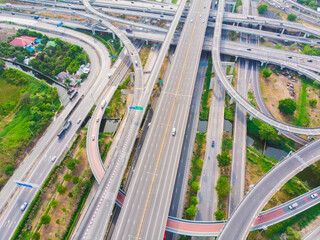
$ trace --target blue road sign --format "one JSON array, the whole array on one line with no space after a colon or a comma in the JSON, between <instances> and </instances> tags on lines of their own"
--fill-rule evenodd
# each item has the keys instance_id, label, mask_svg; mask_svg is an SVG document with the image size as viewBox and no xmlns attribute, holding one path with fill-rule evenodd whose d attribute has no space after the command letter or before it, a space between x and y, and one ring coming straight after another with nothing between
<instances>
[{"instance_id":1,"label":"blue road sign","mask_svg":"<svg viewBox=\"0 0 320 240\"><path fill-rule=\"evenodd\" d=\"M57 27L59 27L63 25L63 22L59 22L61 23L57 24Z\"/></svg>"},{"instance_id":2,"label":"blue road sign","mask_svg":"<svg viewBox=\"0 0 320 240\"><path fill-rule=\"evenodd\" d=\"M21 186L30 187L28 188L33 188L33 186L25 183L17 182L16 180L16 184Z\"/></svg>"},{"instance_id":3,"label":"blue road sign","mask_svg":"<svg viewBox=\"0 0 320 240\"><path fill-rule=\"evenodd\" d=\"M129 109L135 109L137 108L133 106L129 106Z\"/></svg>"},{"instance_id":4,"label":"blue road sign","mask_svg":"<svg viewBox=\"0 0 320 240\"><path fill-rule=\"evenodd\" d=\"M109 58L113 58L114 60L115 56L109 56Z\"/></svg>"}]
</instances>

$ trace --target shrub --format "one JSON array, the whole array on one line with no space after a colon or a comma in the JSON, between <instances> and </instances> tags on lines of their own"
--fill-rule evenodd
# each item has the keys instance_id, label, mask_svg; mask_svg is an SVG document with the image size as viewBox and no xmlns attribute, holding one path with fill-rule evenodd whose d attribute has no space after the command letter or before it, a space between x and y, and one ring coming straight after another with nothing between
<instances>
[{"instance_id":1,"label":"shrub","mask_svg":"<svg viewBox=\"0 0 320 240\"><path fill-rule=\"evenodd\" d=\"M218 166L221 167L225 167L230 165L231 161L231 157L230 157L228 152L225 151L223 152L222 153L217 155L218 162Z\"/></svg>"},{"instance_id":2,"label":"shrub","mask_svg":"<svg viewBox=\"0 0 320 240\"><path fill-rule=\"evenodd\" d=\"M71 192L69 192L68 195L68 197L72 198L73 197L73 193Z\"/></svg>"},{"instance_id":3,"label":"shrub","mask_svg":"<svg viewBox=\"0 0 320 240\"><path fill-rule=\"evenodd\" d=\"M195 182L192 182L191 187L191 192L196 193L197 193L197 192L200 188L199 183L197 181L193 181Z\"/></svg>"},{"instance_id":4,"label":"shrub","mask_svg":"<svg viewBox=\"0 0 320 240\"><path fill-rule=\"evenodd\" d=\"M64 179L66 181L70 181L72 179L72 175L70 174L65 174Z\"/></svg>"},{"instance_id":5,"label":"shrub","mask_svg":"<svg viewBox=\"0 0 320 240\"><path fill-rule=\"evenodd\" d=\"M196 206L198 203L197 197L196 196L192 196L190 200L190 204Z\"/></svg>"},{"instance_id":6,"label":"shrub","mask_svg":"<svg viewBox=\"0 0 320 240\"><path fill-rule=\"evenodd\" d=\"M317 104L317 99L310 99L309 101L309 105L313 107L315 107Z\"/></svg>"},{"instance_id":7,"label":"shrub","mask_svg":"<svg viewBox=\"0 0 320 240\"><path fill-rule=\"evenodd\" d=\"M229 184L229 180L227 176L222 176L221 178L220 176L217 182L216 188L215 188L220 198L222 198L227 197L231 190L231 186Z\"/></svg>"},{"instance_id":8,"label":"shrub","mask_svg":"<svg viewBox=\"0 0 320 240\"><path fill-rule=\"evenodd\" d=\"M287 18L289 21L295 21L297 17L295 14L289 14Z\"/></svg>"},{"instance_id":9,"label":"shrub","mask_svg":"<svg viewBox=\"0 0 320 240\"><path fill-rule=\"evenodd\" d=\"M40 224L46 225L50 223L51 219L52 218L48 215L47 214L43 215L40 219Z\"/></svg>"},{"instance_id":10,"label":"shrub","mask_svg":"<svg viewBox=\"0 0 320 240\"><path fill-rule=\"evenodd\" d=\"M264 78L266 78L270 77L272 73L269 69L265 68L262 73Z\"/></svg>"},{"instance_id":11,"label":"shrub","mask_svg":"<svg viewBox=\"0 0 320 240\"><path fill-rule=\"evenodd\" d=\"M259 6L258 9L259 14L261 14L261 15L265 13L266 11L267 13L268 8L267 4L263 4Z\"/></svg>"},{"instance_id":12,"label":"shrub","mask_svg":"<svg viewBox=\"0 0 320 240\"><path fill-rule=\"evenodd\" d=\"M59 204L60 203L56 200L52 200L51 203L50 203L53 208L57 207Z\"/></svg>"},{"instance_id":13,"label":"shrub","mask_svg":"<svg viewBox=\"0 0 320 240\"><path fill-rule=\"evenodd\" d=\"M64 194L66 192L67 188L67 187L61 185L60 184L57 188L58 193L60 194Z\"/></svg>"},{"instance_id":14,"label":"shrub","mask_svg":"<svg viewBox=\"0 0 320 240\"><path fill-rule=\"evenodd\" d=\"M77 184L79 182L79 178L80 177L76 176L72 179L73 184Z\"/></svg>"},{"instance_id":15,"label":"shrub","mask_svg":"<svg viewBox=\"0 0 320 240\"><path fill-rule=\"evenodd\" d=\"M67 168L71 171L75 170L76 169L75 162L74 163L73 159L69 159L66 164Z\"/></svg>"},{"instance_id":16,"label":"shrub","mask_svg":"<svg viewBox=\"0 0 320 240\"><path fill-rule=\"evenodd\" d=\"M216 211L215 214L214 212L216 220L224 220L226 217L226 213L222 211L218 211L220 210Z\"/></svg>"},{"instance_id":17,"label":"shrub","mask_svg":"<svg viewBox=\"0 0 320 240\"><path fill-rule=\"evenodd\" d=\"M279 101L279 105L278 108L280 111L281 112L288 115L293 115L293 114L296 109L296 102L294 100L287 98L288 99L283 99Z\"/></svg>"},{"instance_id":18,"label":"shrub","mask_svg":"<svg viewBox=\"0 0 320 240\"><path fill-rule=\"evenodd\" d=\"M197 211L196 207L193 205L191 205L186 211L187 214L189 218L192 218L196 215Z\"/></svg>"}]
</instances>

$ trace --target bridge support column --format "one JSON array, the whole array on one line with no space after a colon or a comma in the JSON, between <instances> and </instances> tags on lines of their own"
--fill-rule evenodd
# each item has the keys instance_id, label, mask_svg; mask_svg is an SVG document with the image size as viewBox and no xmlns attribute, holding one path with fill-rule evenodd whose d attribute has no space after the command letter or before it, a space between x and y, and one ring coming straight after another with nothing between
<instances>
[{"instance_id":1,"label":"bridge support column","mask_svg":"<svg viewBox=\"0 0 320 240\"><path fill-rule=\"evenodd\" d=\"M95 34L95 30L94 26L91 27L92 33L94 36Z\"/></svg>"},{"instance_id":2,"label":"bridge support column","mask_svg":"<svg viewBox=\"0 0 320 240\"><path fill-rule=\"evenodd\" d=\"M146 45L148 45L148 40L146 40Z\"/></svg>"},{"instance_id":3,"label":"bridge support column","mask_svg":"<svg viewBox=\"0 0 320 240\"><path fill-rule=\"evenodd\" d=\"M278 130L278 135L281 135L283 132L280 130Z\"/></svg>"},{"instance_id":4,"label":"bridge support column","mask_svg":"<svg viewBox=\"0 0 320 240\"><path fill-rule=\"evenodd\" d=\"M261 64L261 66L263 66L265 62L262 61Z\"/></svg>"},{"instance_id":5,"label":"bridge support column","mask_svg":"<svg viewBox=\"0 0 320 240\"><path fill-rule=\"evenodd\" d=\"M54 13L54 17L56 18L56 13Z\"/></svg>"},{"instance_id":6,"label":"bridge support column","mask_svg":"<svg viewBox=\"0 0 320 240\"><path fill-rule=\"evenodd\" d=\"M87 19L87 23L90 24L90 21L88 17Z\"/></svg>"},{"instance_id":7,"label":"bridge support column","mask_svg":"<svg viewBox=\"0 0 320 240\"><path fill-rule=\"evenodd\" d=\"M74 16L71 14L72 21L74 21Z\"/></svg>"},{"instance_id":8,"label":"bridge support column","mask_svg":"<svg viewBox=\"0 0 320 240\"><path fill-rule=\"evenodd\" d=\"M123 47L123 44L121 40L120 41L120 46Z\"/></svg>"},{"instance_id":9,"label":"bridge support column","mask_svg":"<svg viewBox=\"0 0 320 240\"><path fill-rule=\"evenodd\" d=\"M313 139L313 136L308 136L308 139L309 141Z\"/></svg>"},{"instance_id":10,"label":"bridge support column","mask_svg":"<svg viewBox=\"0 0 320 240\"><path fill-rule=\"evenodd\" d=\"M235 4L233 4L232 11L233 13L235 9Z\"/></svg>"},{"instance_id":11,"label":"bridge support column","mask_svg":"<svg viewBox=\"0 0 320 240\"><path fill-rule=\"evenodd\" d=\"M280 67L282 71L284 67L281 65L280 66Z\"/></svg>"},{"instance_id":12,"label":"bridge support column","mask_svg":"<svg viewBox=\"0 0 320 240\"><path fill-rule=\"evenodd\" d=\"M238 57L239 56L235 56L235 61L237 61Z\"/></svg>"},{"instance_id":13,"label":"bridge support column","mask_svg":"<svg viewBox=\"0 0 320 240\"><path fill-rule=\"evenodd\" d=\"M251 115L250 114L249 120L252 121L253 120L253 116Z\"/></svg>"},{"instance_id":14,"label":"bridge support column","mask_svg":"<svg viewBox=\"0 0 320 240\"><path fill-rule=\"evenodd\" d=\"M113 39L115 39L115 34L112 32Z\"/></svg>"},{"instance_id":15,"label":"bridge support column","mask_svg":"<svg viewBox=\"0 0 320 240\"><path fill-rule=\"evenodd\" d=\"M262 25L259 25L259 30L263 29L262 28Z\"/></svg>"},{"instance_id":16,"label":"bridge support column","mask_svg":"<svg viewBox=\"0 0 320 240\"><path fill-rule=\"evenodd\" d=\"M230 104L232 104L234 100L233 97L231 97Z\"/></svg>"},{"instance_id":17,"label":"bridge support column","mask_svg":"<svg viewBox=\"0 0 320 240\"><path fill-rule=\"evenodd\" d=\"M281 34L283 34L285 30L285 28L283 28L281 32Z\"/></svg>"}]
</instances>

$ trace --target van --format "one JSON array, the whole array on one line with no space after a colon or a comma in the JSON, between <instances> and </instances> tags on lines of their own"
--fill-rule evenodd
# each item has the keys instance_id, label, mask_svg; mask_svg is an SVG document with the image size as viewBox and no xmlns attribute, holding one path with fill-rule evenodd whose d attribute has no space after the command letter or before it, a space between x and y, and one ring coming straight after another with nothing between
<instances>
[{"instance_id":1,"label":"van","mask_svg":"<svg viewBox=\"0 0 320 240\"><path fill-rule=\"evenodd\" d=\"M297 204L296 202L292 204L287 207L291 210L297 207L298 206L298 202Z\"/></svg>"},{"instance_id":2,"label":"van","mask_svg":"<svg viewBox=\"0 0 320 240\"><path fill-rule=\"evenodd\" d=\"M174 127L172 130L172 136L175 136L176 134L176 129Z\"/></svg>"},{"instance_id":3,"label":"van","mask_svg":"<svg viewBox=\"0 0 320 240\"><path fill-rule=\"evenodd\" d=\"M100 118L98 118L100 117L96 118L96 122L99 122Z\"/></svg>"}]
</instances>

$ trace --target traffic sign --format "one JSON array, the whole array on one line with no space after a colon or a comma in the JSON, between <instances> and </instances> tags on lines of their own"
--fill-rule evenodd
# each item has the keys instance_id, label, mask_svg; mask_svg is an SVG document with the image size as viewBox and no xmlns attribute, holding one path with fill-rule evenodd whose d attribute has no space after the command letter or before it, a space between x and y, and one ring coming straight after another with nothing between
<instances>
[{"instance_id":1,"label":"traffic sign","mask_svg":"<svg viewBox=\"0 0 320 240\"><path fill-rule=\"evenodd\" d=\"M136 105L136 109L139 110L143 110L143 107L137 106Z\"/></svg>"},{"instance_id":2,"label":"traffic sign","mask_svg":"<svg viewBox=\"0 0 320 240\"><path fill-rule=\"evenodd\" d=\"M115 56L109 56L109 58L113 58L114 60Z\"/></svg>"},{"instance_id":3,"label":"traffic sign","mask_svg":"<svg viewBox=\"0 0 320 240\"><path fill-rule=\"evenodd\" d=\"M155 44L153 45L156 47L159 45Z\"/></svg>"},{"instance_id":4,"label":"traffic sign","mask_svg":"<svg viewBox=\"0 0 320 240\"><path fill-rule=\"evenodd\" d=\"M57 24L57 27L59 27L63 25L63 22L59 22L61 23Z\"/></svg>"},{"instance_id":5,"label":"traffic sign","mask_svg":"<svg viewBox=\"0 0 320 240\"><path fill-rule=\"evenodd\" d=\"M16 184L22 186L32 188L40 188L40 185L36 184L28 183L20 181L15 181Z\"/></svg>"},{"instance_id":6,"label":"traffic sign","mask_svg":"<svg viewBox=\"0 0 320 240\"><path fill-rule=\"evenodd\" d=\"M163 80L159 80L160 83L163 83Z\"/></svg>"},{"instance_id":7,"label":"traffic sign","mask_svg":"<svg viewBox=\"0 0 320 240\"><path fill-rule=\"evenodd\" d=\"M135 109L137 108L133 106L129 106L129 109Z\"/></svg>"}]
</instances>

